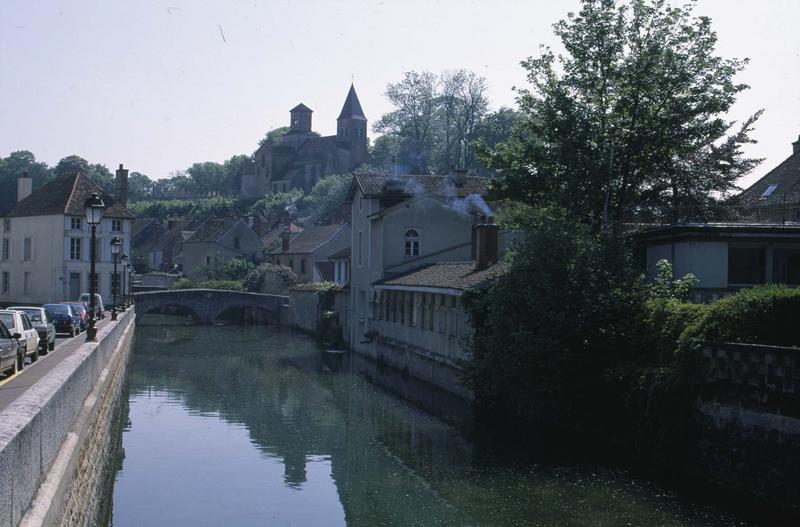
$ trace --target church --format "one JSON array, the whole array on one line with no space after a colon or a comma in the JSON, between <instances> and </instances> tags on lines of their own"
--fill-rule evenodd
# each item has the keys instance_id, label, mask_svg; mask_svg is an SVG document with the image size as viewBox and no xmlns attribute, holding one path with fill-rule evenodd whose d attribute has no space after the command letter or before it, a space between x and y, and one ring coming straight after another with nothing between
<instances>
[{"instance_id":1,"label":"church","mask_svg":"<svg viewBox=\"0 0 800 527\"><path fill-rule=\"evenodd\" d=\"M367 121L352 83L337 121L337 134L323 137L312 131L312 110L302 103L290 110L290 123L289 130L276 145L266 142L257 149L252 163L244 167L241 177L241 196L246 197L258 197L270 192L283 192L298 188L308 193L318 180L326 175L347 173L368 162L367 135Z\"/></svg>"}]
</instances>

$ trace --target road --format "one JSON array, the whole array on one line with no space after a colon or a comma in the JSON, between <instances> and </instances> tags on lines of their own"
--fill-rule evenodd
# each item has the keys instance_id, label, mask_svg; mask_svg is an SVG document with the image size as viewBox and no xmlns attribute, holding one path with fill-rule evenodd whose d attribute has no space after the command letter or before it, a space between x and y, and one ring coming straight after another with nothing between
<instances>
[{"instance_id":1,"label":"road","mask_svg":"<svg viewBox=\"0 0 800 527\"><path fill-rule=\"evenodd\" d=\"M43 377L58 364L77 350L86 341L86 333L84 332L74 337L58 334L56 338L56 349L43 356L40 352L39 358L34 364L27 363L22 371L10 377L0 377L0 412L8 406L30 387ZM107 313L106 318L97 322L96 327L101 328L110 322L110 317Z\"/></svg>"}]
</instances>

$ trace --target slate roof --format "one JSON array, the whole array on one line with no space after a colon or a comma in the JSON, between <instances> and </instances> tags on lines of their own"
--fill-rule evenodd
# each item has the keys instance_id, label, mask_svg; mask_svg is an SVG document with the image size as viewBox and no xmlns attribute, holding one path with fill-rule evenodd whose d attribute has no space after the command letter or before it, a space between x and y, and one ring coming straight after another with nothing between
<instances>
[{"instance_id":1,"label":"slate roof","mask_svg":"<svg viewBox=\"0 0 800 527\"><path fill-rule=\"evenodd\" d=\"M295 107L290 110L290 112L301 111L312 112L314 111L302 103L300 103Z\"/></svg>"},{"instance_id":2,"label":"slate roof","mask_svg":"<svg viewBox=\"0 0 800 527\"><path fill-rule=\"evenodd\" d=\"M351 256L351 247L348 246L328 256L328 260L343 259L349 259Z\"/></svg>"},{"instance_id":3,"label":"slate roof","mask_svg":"<svg viewBox=\"0 0 800 527\"><path fill-rule=\"evenodd\" d=\"M200 225L201 219L195 218L191 219L180 220L161 237L161 248L163 249L180 237L183 242L194 233L193 229ZM190 233L187 237L183 235L184 231Z\"/></svg>"},{"instance_id":4,"label":"slate roof","mask_svg":"<svg viewBox=\"0 0 800 527\"><path fill-rule=\"evenodd\" d=\"M61 175L36 190L26 198L19 202L7 213L5 217L23 217L66 214L67 215L84 216L84 202L94 193L100 194L106 206L103 216L118 219L135 219L134 214L118 202L110 194L103 193L102 189L87 176L80 171L68 174Z\"/></svg>"},{"instance_id":5,"label":"slate roof","mask_svg":"<svg viewBox=\"0 0 800 527\"><path fill-rule=\"evenodd\" d=\"M336 120L350 118L367 120L361 106L353 84L352 83L339 116Z\"/></svg>"},{"instance_id":6,"label":"slate roof","mask_svg":"<svg viewBox=\"0 0 800 527\"><path fill-rule=\"evenodd\" d=\"M315 226L306 228L290 240L289 252L284 253L280 247L272 251L271 254L306 254L311 253L329 241L341 230L347 227L347 224L334 224L325 226Z\"/></svg>"},{"instance_id":7,"label":"slate roof","mask_svg":"<svg viewBox=\"0 0 800 527\"><path fill-rule=\"evenodd\" d=\"M414 175L392 176L384 174L356 174L349 194L352 199L355 188L359 188L366 197L379 197L385 184L390 180L396 180L398 184L403 190L403 196L410 197L421 195L427 195L439 197L465 197L471 194L486 195L487 191L485 178L473 176L467 176L463 185L459 187L453 184L449 176L445 175Z\"/></svg>"},{"instance_id":8,"label":"slate roof","mask_svg":"<svg viewBox=\"0 0 800 527\"><path fill-rule=\"evenodd\" d=\"M744 191L738 197L738 201L747 206L756 208L769 207L783 207L784 199L787 204L800 204L800 148L798 151L789 157ZM772 185L778 185L768 196L764 196L765 192Z\"/></svg>"},{"instance_id":9,"label":"slate roof","mask_svg":"<svg viewBox=\"0 0 800 527\"><path fill-rule=\"evenodd\" d=\"M236 218L210 218L197 228L193 235L186 240L186 242L215 242L225 234L240 219Z\"/></svg>"},{"instance_id":10,"label":"slate roof","mask_svg":"<svg viewBox=\"0 0 800 527\"><path fill-rule=\"evenodd\" d=\"M427 287L431 288L454 289L464 291L469 289L485 287L493 279L498 277L506 271L507 267L504 263L500 262L481 270L476 270L476 261L463 261L461 262L449 262L429 264L413 271L391 278L387 278L374 284L378 286Z\"/></svg>"}]
</instances>

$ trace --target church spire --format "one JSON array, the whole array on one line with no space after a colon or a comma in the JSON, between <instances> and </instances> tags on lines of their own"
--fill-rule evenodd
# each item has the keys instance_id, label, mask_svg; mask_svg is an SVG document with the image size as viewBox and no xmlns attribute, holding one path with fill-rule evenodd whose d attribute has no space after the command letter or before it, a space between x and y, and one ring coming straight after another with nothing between
<instances>
[{"instance_id":1,"label":"church spire","mask_svg":"<svg viewBox=\"0 0 800 527\"><path fill-rule=\"evenodd\" d=\"M336 120L349 119L362 119L367 120L361 106L353 84L352 83L339 116Z\"/></svg>"}]
</instances>

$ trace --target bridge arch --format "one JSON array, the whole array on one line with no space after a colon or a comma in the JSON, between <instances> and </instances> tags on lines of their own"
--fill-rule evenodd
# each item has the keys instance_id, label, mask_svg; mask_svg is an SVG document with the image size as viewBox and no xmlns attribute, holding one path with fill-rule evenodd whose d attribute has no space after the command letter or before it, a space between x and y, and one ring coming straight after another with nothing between
<instances>
[{"instance_id":1,"label":"bridge arch","mask_svg":"<svg viewBox=\"0 0 800 527\"><path fill-rule=\"evenodd\" d=\"M142 308L137 310L137 319L140 320L147 315L161 315L184 316L190 317L195 324L203 324L203 318L190 307L175 303L166 303L164 304L156 305L151 307L146 311Z\"/></svg>"},{"instance_id":2,"label":"bridge arch","mask_svg":"<svg viewBox=\"0 0 800 527\"><path fill-rule=\"evenodd\" d=\"M204 289L184 289L135 293L135 298L137 318L144 314L162 311L166 309L185 309L197 323L207 325L223 322L222 315L228 317L235 311L249 311L253 313L262 313L271 323L280 323L283 308L288 305L288 297L279 295L270 295L254 293Z\"/></svg>"}]
</instances>

